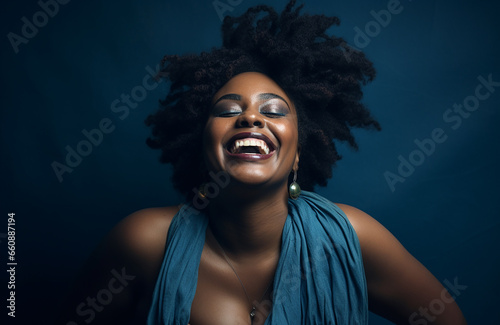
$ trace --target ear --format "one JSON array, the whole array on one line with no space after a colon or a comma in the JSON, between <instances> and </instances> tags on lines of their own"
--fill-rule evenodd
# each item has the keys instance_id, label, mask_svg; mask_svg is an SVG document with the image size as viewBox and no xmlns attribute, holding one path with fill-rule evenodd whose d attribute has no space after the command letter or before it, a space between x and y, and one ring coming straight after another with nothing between
<instances>
[{"instance_id":1,"label":"ear","mask_svg":"<svg viewBox=\"0 0 500 325\"><path fill-rule=\"evenodd\" d=\"M298 145L295 159L293 166L293 170L298 170L299 161L300 153L300 145Z\"/></svg>"}]
</instances>

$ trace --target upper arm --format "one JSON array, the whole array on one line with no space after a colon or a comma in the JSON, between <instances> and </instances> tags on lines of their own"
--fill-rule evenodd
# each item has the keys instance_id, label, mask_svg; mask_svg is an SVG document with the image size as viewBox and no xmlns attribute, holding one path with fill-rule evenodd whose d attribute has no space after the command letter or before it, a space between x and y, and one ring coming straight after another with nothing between
<instances>
[{"instance_id":1,"label":"upper arm","mask_svg":"<svg viewBox=\"0 0 500 325\"><path fill-rule=\"evenodd\" d=\"M347 205L338 204L350 221L359 239L362 253L368 290L370 310L398 324L449 324L458 325L466 323L460 310L454 300L441 284L424 266L411 255L389 231L374 219L362 211Z\"/></svg>"},{"instance_id":2,"label":"upper arm","mask_svg":"<svg viewBox=\"0 0 500 325\"><path fill-rule=\"evenodd\" d=\"M66 302L60 324L88 323L97 324L126 324L134 318L138 306L143 301L142 297L152 290L162 261L168 228L173 217L177 211L177 207L143 209L134 213L124 219L108 234L90 257L75 283L71 293Z\"/></svg>"}]
</instances>

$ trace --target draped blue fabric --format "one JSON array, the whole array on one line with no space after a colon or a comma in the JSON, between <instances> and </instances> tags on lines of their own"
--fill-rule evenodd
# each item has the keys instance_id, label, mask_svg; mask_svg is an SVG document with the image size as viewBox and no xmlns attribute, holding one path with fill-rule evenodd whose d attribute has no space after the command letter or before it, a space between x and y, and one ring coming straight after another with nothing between
<instances>
[{"instance_id":1,"label":"draped blue fabric","mask_svg":"<svg viewBox=\"0 0 500 325\"><path fill-rule=\"evenodd\" d=\"M368 307L366 283L358 239L352 227L341 209L331 202L314 193L303 191L298 200L289 200L289 213L283 229L281 253L275 276L272 295L272 310L265 324L350 324L368 324ZM148 319L148 325L165 324L187 325L189 321L191 305L196 289L199 263L205 240L205 234L208 222L207 217L187 203L181 209L173 220L168 233L165 258L158 278Z\"/></svg>"}]
</instances>

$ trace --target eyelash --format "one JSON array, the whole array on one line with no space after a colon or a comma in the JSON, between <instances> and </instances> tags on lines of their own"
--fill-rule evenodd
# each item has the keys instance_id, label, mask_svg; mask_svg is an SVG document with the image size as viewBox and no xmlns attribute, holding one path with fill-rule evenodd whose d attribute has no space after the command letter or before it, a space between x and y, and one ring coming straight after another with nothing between
<instances>
[{"instance_id":1,"label":"eyelash","mask_svg":"<svg viewBox=\"0 0 500 325\"><path fill-rule=\"evenodd\" d=\"M241 113L242 112L223 112L218 114L217 113L217 117L232 117L237 115Z\"/></svg>"},{"instance_id":2,"label":"eyelash","mask_svg":"<svg viewBox=\"0 0 500 325\"><path fill-rule=\"evenodd\" d=\"M272 118L276 118L285 116L287 114L282 113L270 112L260 112L261 114ZM217 117L221 117L226 118L233 117L238 115L242 112L222 112L217 115Z\"/></svg>"},{"instance_id":3,"label":"eyelash","mask_svg":"<svg viewBox=\"0 0 500 325\"><path fill-rule=\"evenodd\" d=\"M261 112L261 114L268 116L272 118L276 118L285 116L285 114L284 113L268 112Z\"/></svg>"}]
</instances>

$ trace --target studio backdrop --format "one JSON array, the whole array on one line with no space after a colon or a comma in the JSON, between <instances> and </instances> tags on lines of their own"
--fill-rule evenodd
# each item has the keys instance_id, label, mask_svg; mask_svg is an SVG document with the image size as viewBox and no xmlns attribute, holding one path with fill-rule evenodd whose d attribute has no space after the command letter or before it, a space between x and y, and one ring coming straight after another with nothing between
<instances>
[{"instance_id":1,"label":"studio backdrop","mask_svg":"<svg viewBox=\"0 0 500 325\"><path fill-rule=\"evenodd\" d=\"M159 163L159 152L148 148L144 142L151 132L144 124L145 118L157 109L169 86L166 82L153 79L164 54L198 53L221 45L220 26L224 16L242 14L248 7L261 4L260 0L111 1L27 0L5 3L1 12L1 133L0 260L3 269L0 286L2 324L51 324L78 271L101 239L122 218L142 208L180 204L184 199L172 188L170 167ZM315 190L333 201L353 205L369 213L392 232L412 254L438 278L456 299L470 324L495 324L500 317L499 298L500 199L499 195L500 81L500 1L386 0L324 1L304 1L304 12L339 16L342 25L329 29L356 50L364 51L377 70L377 78L365 87L363 101L382 126L382 132L357 130L358 152L343 144L337 144L344 159L340 160L327 187ZM446 308L445 302L437 301L417 312L414 324L426 324L429 318ZM274 0L265 2L281 11L288 1ZM390 324L376 315L370 315L370 324Z\"/></svg>"}]
</instances>

